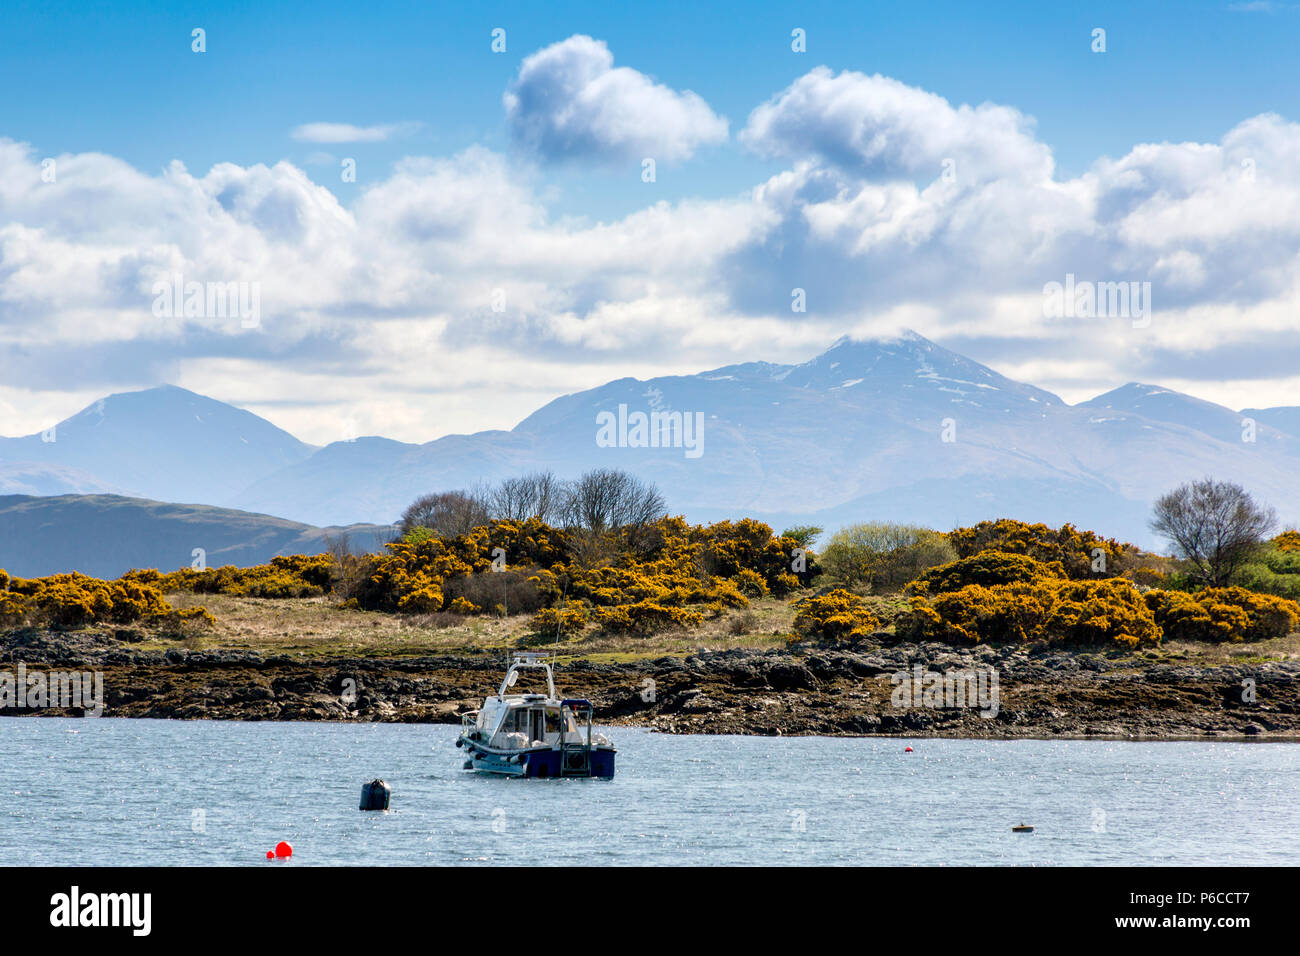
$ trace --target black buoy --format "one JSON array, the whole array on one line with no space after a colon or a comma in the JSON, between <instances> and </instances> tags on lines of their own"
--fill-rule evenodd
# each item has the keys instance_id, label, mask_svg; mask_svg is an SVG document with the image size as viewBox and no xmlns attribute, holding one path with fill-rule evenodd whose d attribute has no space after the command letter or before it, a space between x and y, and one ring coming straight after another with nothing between
<instances>
[{"instance_id":1,"label":"black buoy","mask_svg":"<svg viewBox=\"0 0 1300 956\"><path fill-rule=\"evenodd\" d=\"M360 810L365 811L388 811L392 791L383 779L375 779L363 785L361 789Z\"/></svg>"}]
</instances>

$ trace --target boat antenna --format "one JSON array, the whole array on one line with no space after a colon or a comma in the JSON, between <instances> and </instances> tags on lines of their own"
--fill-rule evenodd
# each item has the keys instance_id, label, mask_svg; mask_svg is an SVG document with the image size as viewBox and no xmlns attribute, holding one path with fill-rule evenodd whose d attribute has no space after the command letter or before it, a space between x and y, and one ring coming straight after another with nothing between
<instances>
[{"instance_id":1,"label":"boat antenna","mask_svg":"<svg viewBox=\"0 0 1300 956\"><path fill-rule=\"evenodd\" d=\"M562 595L562 601L557 613L557 631L555 643L552 649L552 664L556 660L561 633L562 625L562 616L565 605L567 605L567 588L568 580L567 576Z\"/></svg>"}]
</instances>

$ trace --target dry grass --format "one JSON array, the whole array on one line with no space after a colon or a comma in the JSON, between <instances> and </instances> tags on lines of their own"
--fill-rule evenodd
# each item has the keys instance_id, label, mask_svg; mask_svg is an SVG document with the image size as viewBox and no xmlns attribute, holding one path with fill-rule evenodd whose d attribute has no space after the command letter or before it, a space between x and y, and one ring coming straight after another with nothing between
<instances>
[{"instance_id":1,"label":"dry grass","mask_svg":"<svg viewBox=\"0 0 1300 956\"><path fill-rule=\"evenodd\" d=\"M269 655L395 657L443 654L500 653L507 648L532 647L555 650L562 658L613 662L693 654L703 650L783 647L791 637L794 612L790 602L770 597L752 601L749 608L732 610L693 629L675 629L648 636L604 633L589 625L580 635L561 635L561 641L529 634L527 613L503 618L480 615L469 617L447 614L408 616L340 608L332 598L266 599L172 593L167 598L175 607L205 606L218 618L215 628L194 628L183 645L192 649L226 649L252 651ZM1134 653L1135 663L1142 661L1210 666L1300 660L1300 632L1282 638L1249 644L1219 644L1173 641ZM887 627L906 606L906 600L898 597L868 597L871 609ZM164 649L177 643L154 637L136 646L142 649Z\"/></svg>"},{"instance_id":2,"label":"dry grass","mask_svg":"<svg viewBox=\"0 0 1300 956\"><path fill-rule=\"evenodd\" d=\"M1300 631L1287 636L1266 641L1250 643L1200 643L1181 641L1170 641L1162 645L1161 649L1166 657L1185 658L1189 661L1202 662L1207 665L1264 663L1270 661L1291 661L1300 660Z\"/></svg>"},{"instance_id":3,"label":"dry grass","mask_svg":"<svg viewBox=\"0 0 1300 956\"><path fill-rule=\"evenodd\" d=\"M562 635L558 646L553 639L536 640L528 631L529 615L463 617L449 614L409 616L340 608L331 598L268 599L174 593L167 598L176 607L205 606L217 617L217 626L199 631L185 643L195 649L233 649L272 655L392 657L463 653L498 653L509 646L555 647L563 656L610 660L690 654L702 649L753 648L782 646L790 633L793 611L786 602L771 598L754 601L748 609L731 611L692 630L675 630L644 637L601 633L590 626L579 636ZM175 646L155 639L139 648ZM733 633L743 615L745 633Z\"/></svg>"}]
</instances>

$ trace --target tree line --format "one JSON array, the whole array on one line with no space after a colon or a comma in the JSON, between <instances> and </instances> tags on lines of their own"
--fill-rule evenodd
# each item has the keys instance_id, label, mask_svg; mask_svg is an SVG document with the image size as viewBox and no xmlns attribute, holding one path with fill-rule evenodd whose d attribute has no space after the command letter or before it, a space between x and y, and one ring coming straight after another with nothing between
<instances>
[{"instance_id":1,"label":"tree line","mask_svg":"<svg viewBox=\"0 0 1300 956\"><path fill-rule=\"evenodd\" d=\"M601 533L648 524L666 515L666 502L656 486L621 470L597 468L569 481L558 479L551 471L536 472L468 490L455 490L422 495L405 509L398 525L403 537L420 528L446 538L463 535L494 520L524 521L534 517L551 526Z\"/></svg>"}]
</instances>

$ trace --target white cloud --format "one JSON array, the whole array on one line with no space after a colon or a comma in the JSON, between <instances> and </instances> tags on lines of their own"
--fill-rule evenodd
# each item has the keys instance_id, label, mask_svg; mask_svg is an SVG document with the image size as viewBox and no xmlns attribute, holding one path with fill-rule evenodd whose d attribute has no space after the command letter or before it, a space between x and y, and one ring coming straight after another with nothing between
<instances>
[{"instance_id":1,"label":"white cloud","mask_svg":"<svg viewBox=\"0 0 1300 956\"><path fill-rule=\"evenodd\" d=\"M817 67L752 112L739 140L762 155L787 159L814 157L869 178L939 178L948 160L957 182L1014 176L1032 178L1051 176L1052 162L1050 151L1032 137L1032 122L1014 108L991 104L951 106L944 98L885 76L846 71L836 75L825 67Z\"/></svg>"},{"instance_id":2,"label":"white cloud","mask_svg":"<svg viewBox=\"0 0 1300 956\"><path fill-rule=\"evenodd\" d=\"M802 360L844 332L882 332L907 324L1005 372L1076 398L1128 381L1200 381L1199 396L1258 407L1296 403L1300 358L1300 126L1270 114L1247 119L1213 143L1143 143L1068 180L1054 179L1050 150L1030 137L1028 120L1003 107L953 108L931 94L874 78L815 71L756 111L762 143L779 143L793 121L791 89L815 110L801 120L811 134L791 166L737 198L659 202L608 222L553 217L540 171L478 146L453 156L406 159L347 206L295 165L219 165L197 176L178 163L150 176L113 157L93 153L57 156L57 181L43 183L39 159L26 144L0 141L0 410L0 433L32 432L96 394L168 381L231 400L247 399L308 440L327 441L360 431L414 440L514 423L549 397L617 378L683 372L750 359ZM175 272L200 281L257 281L262 288L262 323L256 330L202 318L157 319L150 310L154 279ZM1155 312L1147 330L1120 319L1045 320L1042 287L1068 274L1099 281L1151 281ZM839 146L826 145L851 104L885 140L850 122ZM959 158L955 183L924 171L945 151ZM890 90L889 109L861 103L864 91ZM789 309L795 286L806 290L808 312ZM924 129L938 117L942 136Z\"/></svg>"},{"instance_id":3,"label":"white cloud","mask_svg":"<svg viewBox=\"0 0 1300 956\"><path fill-rule=\"evenodd\" d=\"M604 42L577 34L528 56L503 98L507 118L514 140L546 162L587 159L605 162L640 161L647 156L666 163L688 159L699 147L727 140L728 121L714 114L705 101L693 92L672 89L629 67L613 67L613 56Z\"/></svg>"},{"instance_id":4,"label":"white cloud","mask_svg":"<svg viewBox=\"0 0 1300 956\"><path fill-rule=\"evenodd\" d=\"M297 126L290 132L293 139L301 141L326 144L365 143L384 142L396 136L407 135L419 129L422 123L410 122L364 126L334 122L313 122Z\"/></svg>"}]
</instances>

